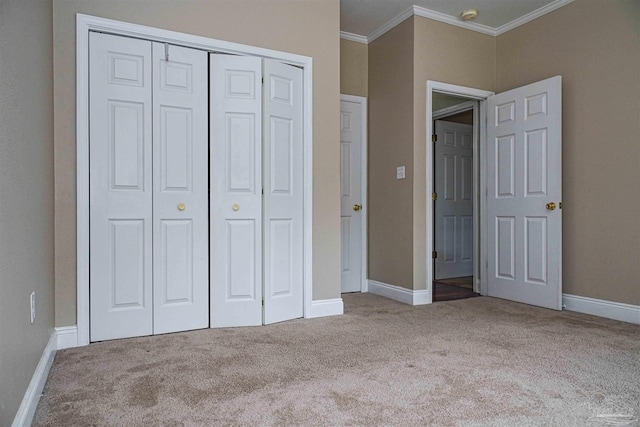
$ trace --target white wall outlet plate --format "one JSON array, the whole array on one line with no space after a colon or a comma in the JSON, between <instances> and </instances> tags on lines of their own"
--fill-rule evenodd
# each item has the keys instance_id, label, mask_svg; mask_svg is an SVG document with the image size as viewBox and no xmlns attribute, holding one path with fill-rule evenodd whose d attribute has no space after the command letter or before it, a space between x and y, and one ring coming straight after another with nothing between
<instances>
[{"instance_id":1,"label":"white wall outlet plate","mask_svg":"<svg viewBox=\"0 0 640 427\"><path fill-rule=\"evenodd\" d=\"M405 166L401 166L397 167L397 175L396 179L400 180L401 179L405 179Z\"/></svg>"},{"instance_id":2,"label":"white wall outlet plate","mask_svg":"<svg viewBox=\"0 0 640 427\"><path fill-rule=\"evenodd\" d=\"M30 322L32 325L35 321L35 292L32 292L30 295Z\"/></svg>"}]
</instances>

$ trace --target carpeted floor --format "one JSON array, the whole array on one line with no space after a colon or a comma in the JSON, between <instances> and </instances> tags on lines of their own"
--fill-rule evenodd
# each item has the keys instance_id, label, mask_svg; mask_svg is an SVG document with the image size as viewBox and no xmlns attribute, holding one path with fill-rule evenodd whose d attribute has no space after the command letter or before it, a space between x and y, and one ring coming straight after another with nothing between
<instances>
[{"instance_id":1,"label":"carpeted floor","mask_svg":"<svg viewBox=\"0 0 640 427\"><path fill-rule=\"evenodd\" d=\"M638 425L640 414L640 326L569 312L559 312L483 297L413 307L369 294L344 295L346 315L327 318L291 321L264 327L204 330L159 336L113 341L58 352L33 422L37 426L197 426L264 425L461 426L545 426Z\"/></svg>"}]
</instances>

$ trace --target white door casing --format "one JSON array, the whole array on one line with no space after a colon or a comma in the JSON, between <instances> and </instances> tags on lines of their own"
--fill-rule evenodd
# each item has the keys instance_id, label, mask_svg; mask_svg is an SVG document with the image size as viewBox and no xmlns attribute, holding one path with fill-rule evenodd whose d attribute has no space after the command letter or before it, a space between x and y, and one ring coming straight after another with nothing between
<instances>
[{"instance_id":1,"label":"white door casing","mask_svg":"<svg viewBox=\"0 0 640 427\"><path fill-rule=\"evenodd\" d=\"M560 208L562 179L561 174L561 76L552 78L488 97L487 155L487 229L488 295L554 309L561 309L562 283L562 217ZM547 203L555 203L557 207L554 211L546 208Z\"/></svg>"},{"instance_id":2,"label":"white door casing","mask_svg":"<svg viewBox=\"0 0 640 427\"><path fill-rule=\"evenodd\" d=\"M263 115L264 136L263 159L263 184L264 282L264 324L268 324L303 317L303 191L302 72L300 68L269 59L263 59L264 72Z\"/></svg>"},{"instance_id":3,"label":"white door casing","mask_svg":"<svg viewBox=\"0 0 640 427\"><path fill-rule=\"evenodd\" d=\"M90 341L149 335L153 333L152 292L152 115L151 42L91 32L90 37L90 148L90 251Z\"/></svg>"},{"instance_id":4,"label":"white door casing","mask_svg":"<svg viewBox=\"0 0 640 427\"><path fill-rule=\"evenodd\" d=\"M153 329L155 334L209 327L208 228L208 145L207 106L208 72L207 55L205 51L153 42L153 233L154 304Z\"/></svg>"},{"instance_id":5,"label":"white door casing","mask_svg":"<svg viewBox=\"0 0 640 427\"><path fill-rule=\"evenodd\" d=\"M221 54L210 54L210 172L210 264L211 286L210 320L213 327L262 325L262 123L262 62L261 58L236 56Z\"/></svg>"},{"instance_id":6,"label":"white door casing","mask_svg":"<svg viewBox=\"0 0 640 427\"><path fill-rule=\"evenodd\" d=\"M358 103L341 100L340 109L340 177L341 211L341 292L357 292L361 290L362 276L362 225L364 213L364 208L362 190L361 158L362 146L362 108ZM360 207L355 210L356 206Z\"/></svg>"},{"instance_id":7,"label":"white door casing","mask_svg":"<svg viewBox=\"0 0 640 427\"><path fill-rule=\"evenodd\" d=\"M473 156L473 125L436 120L435 129L437 137L434 156L435 162L435 192L437 196L435 203L435 248L437 255L435 262L435 279L443 279L468 276L473 276L474 239L473 212L474 161Z\"/></svg>"}]
</instances>

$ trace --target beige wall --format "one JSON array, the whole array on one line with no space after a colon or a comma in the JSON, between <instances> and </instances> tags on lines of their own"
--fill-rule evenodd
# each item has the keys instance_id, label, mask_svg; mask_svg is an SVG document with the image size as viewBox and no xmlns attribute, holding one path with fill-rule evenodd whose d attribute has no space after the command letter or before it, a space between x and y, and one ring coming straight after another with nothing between
<instances>
[{"instance_id":1,"label":"beige wall","mask_svg":"<svg viewBox=\"0 0 640 427\"><path fill-rule=\"evenodd\" d=\"M426 18L415 16L414 44L413 109L414 124L413 128L414 140L413 153L415 170L413 176L413 289L426 289L426 265L427 259L426 246L427 238L432 239L432 228L426 226L426 146L426 81L431 80L493 91L495 87L495 52L496 41L494 37L446 24ZM430 155L427 161L433 161Z\"/></svg>"},{"instance_id":2,"label":"beige wall","mask_svg":"<svg viewBox=\"0 0 640 427\"><path fill-rule=\"evenodd\" d=\"M579 0L497 37L497 90L502 91L557 75L563 76L563 292L571 294L638 305L640 301L640 28L640 1L621 1Z\"/></svg>"},{"instance_id":3,"label":"beige wall","mask_svg":"<svg viewBox=\"0 0 640 427\"><path fill-rule=\"evenodd\" d=\"M369 55L369 82L368 99L369 115L368 178L369 238L368 251L369 279L407 288L412 287L412 205L413 183L411 178L414 166L413 155L413 116L412 111L413 89L413 18L405 21L368 45ZM396 166L406 166L406 180L396 180Z\"/></svg>"},{"instance_id":4,"label":"beige wall","mask_svg":"<svg viewBox=\"0 0 640 427\"><path fill-rule=\"evenodd\" d=\"M0 5L0 297L0 426L10 426L45 347L53 331L54 319L54 252L53 149L52 8L49 0L1 0ZM36 292L36 321L30 325L29 298L31 292Z\"/></svg>"},{"instance_id":5,"label":"beige wall","mask_svg":"<svg viewBox=\"0 0 640 427\"><path fill-rule=\"evenodd\" d=\"M54 0L54 9L55 152L56 264L56 326L76 324L76 270L75 123L75 13L81 13L289 52L313 57L314 125L313 222L313 299L339 298L340 287L339 158L339 124L339 4L339 0L307 0L294 2L287 0L248 0L238 1L216 0L203 1L155 0L141 0L134 2L126 0L94 1L90 0Z\"/></svg>"},{"instance_id":6,"label":"beige wall","mask_svg":"<svg viewBox=\"0 0 640 427\"><path fill-rule=\"evenodd\" d=\"M348 40L340 39L340 90L341 94L345 94L366 97L368 93L368 45Z\"/></svg>"}]
</instances>

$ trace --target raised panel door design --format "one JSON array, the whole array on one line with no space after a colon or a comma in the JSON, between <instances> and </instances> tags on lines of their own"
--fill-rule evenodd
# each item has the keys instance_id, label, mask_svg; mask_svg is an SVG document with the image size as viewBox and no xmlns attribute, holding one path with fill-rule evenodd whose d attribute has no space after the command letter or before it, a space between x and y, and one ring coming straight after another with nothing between
<instances>
[{"instance_id":1,"label":"raised panel door design","mask_svg":"<svg viewBox=\"0 0 640 427\"><path fill-rule=\"evenodd\" d=\"M341 197L345 198L349 198L351 195L351 173L352 175L351 166L351 145L350 141L341 141Z\"/></svg>"},{"instance_id":2,"label":"raised panel door design","mask_svg":"<svg viewBox=\"0 0 640 427\"><path fill-rule=\"evenodd\" d=\"M292 155L293 151L293 120L277 117L271 117L271 158L272 160L270 173L271 175L271 193L290 194L293 187L293 168L294 168Z\"/></svg>"},{"instance_id":3,"label":"raised panel door design","mask_svg":"<svg viewBox=\"0 0 640 427\"><path fill-rule=\"evenodd\" d=\"M442 255L445 263L456 262L456 216L448 215L443 217L444 225L443 229L444 231L444 246L442 251Z\"/></svg>"},{"instance_id":4,"label":"raised panel door design","mask_svg":"<svg viewBox=\"0 0 640 427\"><path fill-rule=\"evenodd\" d=\"M108 125L109 133L109 147L110 179L112 190L135 190L144 191L145 165L144 158L145 154L144 121L144 104L136 102L108 101L109 107Z\"/></svg>"},{"instance_id":5,"label":"raised panel door design","mask_svg":"<svg viewBox=\"0 0 640 427\"><path fill-rule=\"evenodd\" d=\"M255 165L256 154L256 150L260 148L256 143L256 119L255 114L235 113L225 113L226 121L226 130L225 139L226 147L225 151L227 159L227 177L226 182L228 183L227 192L239 192L254 193L256 183L255 168L249 166Z\"/></svg>"},{"instance_id":6,"label":"raised panel door design","mask_svg":"<svg viewBox=\"0 0 640 427\"><path fill-rule=\"evenodd\" d=\"M295 275L293 239L293 221L289 219L270 220L270 245L269 250L272 255L271 259L270 278L272 285L270 288L270 298L289 296L296 290L294 288L296 284L293 281Z\"/></svg>"},{"instance_id":7,"label":"raised panel door design","mask_svg":"<svg viewBox=\"0 0 640 427\"><path fill-rule=\"evenodd\" d=\"M525 132L524 162L525 197L540 196L545 196L547 192L547 146L546 129L538 129Z\"/></svg>"},{"instance_id":8,"label":"raised panel door design","mask_svg":"<svg viewBox=\"0 0 640 427\"><path fill-rule=\"evenodd\" d=\"M434 246L438 255L435 261L435 279L442 279L469 276L473 273L473 126L469 125L437 120L435 130L438 136L437 141L444 141L444 145L436 141L434 157L435 175L435 189L438 196L435 202L434 229Z\"/></svg>"},{"instance_id":9,"label":"raised panel door design","mask_svg":"<svg viewBox=\"0 0 640 427\"><path fill-rule=\"evenodd\" d=\"M207 159L208 143L207 108L207 54L199 50L170 45L168 49L169 59L165 57L165 44L153 42L153 152L154 190L153 194L154 272L154 334L205 328L209 325L208 310L209 273L208 268L208 163Z\"/></svg>"},{"instance_id":10,"label":"raised panel door design","mask_svg":"<svg viewBox=\"0 0 640 427\"><path fill-rule=\"evenodd\" d=\"M152 292L153 281L152 262L152 162L151 43L103 34L90 33L90 72L89 81L90 103L89 121L90 175L89 183L90 247L90 340L95 341L145 335L153 333Z\"/></svg>"},{"instance_id":11,"label":"raised panel door design","mask_svg":"<svg viewBox=\"0 0 640 427\"><path fill-rule=\"evenodd\" d=\"M147 304L144 286L145 282L145 233L144 220L109 220L111 232L109 241L110 265L110 311L137 309L144 309Z\"/></svg>"},{"instance_id":12,"label":"raised panel door design","mask_svg":"<svg viewBox=\"0 0 640 427\"><path fill-rule=\"evenodd\" d=\"M226 279L224 283L225 293L227 301L232 300L242 300L255 301L258 288L255 283L255 278L257 267L255 254L260 242L256 242L256 221L253 219L236 219L227 221L227 231L224 239L228 244L226 257L228 266Z\"/></svg>"},{"instance_id":13,"label":"raised panel door design","mask_svg":"<svg viewBox=\"0 0 640 427\"><path fill-rule=\"evenodd\" d=\"M209 176L210 194L210 271L211 275L210 316L212 327L262 325L263 275L263 217L262 210L263 172L262 165L263 161L262 136L263 132L262 109L262 62L260 58L215 54L210 54L210 141L209 146L210 172ZM265 129L264 134L268 136L271 132Z\"/></svg>"},{"instance_id":14,"label":"raised panel door design","mask_svg":"<svg viewBox=\"0 0 640 427\"><path fill-rule=\"evenodd\" d=\"M496 276L505 279L515 279L516 270L515 261L515 255L516 251L515 242L515 217L497 217L495 230L496 234L495 240L497 244L495 247L496 254L495 258L496 262Z\"/></svg>"},{"instance_id":15,"label":"raised panel door design","mask_svg":"<svg viewBox=\"0 0 640 427\"><path fill-rule=\"evenodd\" d=\"M495 186L496 190L496 197L502 198L511 197L515 197L515 135L507 135L507 136L496 138L495 143L495 176L497 181Z\"/></svg>"},{"instance_id":16,"label":"raised panel door design","mask_svg":"<svg viewBox=\"0 0 640 427\"><path fill-rule=\"evenodd\" d=\"M193 170L193 140L192 129L193 117L191 109L160 106L160 154L161 162L159 169L162 191L191 191L193 180L192 174Z\"/></svg>"},{"instance_id":17,"label":"raised panel door design","mask_svg":"<svg viewBox=\"0 0 640 427\"><path fill-rule=\"evenodd\" d=\"M524 236L526 240L524 245L525 251L524 257L525 259L525 282L546 285L547 269L547 247L546 243L547 235L547 218L543 217L525 217L525 231Z\"/></svg>"},{"instance_id":18,"label":"raised panel door design","mask_svg":"<svg viewBox=\"0 0 640 427\"><path fill-rule=\"evenodd\" d=\"M341 118L340 170L341 202L341 292L361 292L363 279L362 266L362 229L363 211L353 211L353 205L363 205L361 174L362 133L361 128L363 118L360 104L349 101L342 100L340 104Z\"/></svg>"},{"instance_id":19,"label":"raised panel door design","mask_svg":"<svg viewBox=\"0 0 640 427\"><path fill-rule=\"evenodd\" d=\"M163 307L173 304L193 303L193 266L194 262L193 245L193 225L191 220L162 220L160 224L161 228L161 246L164 250L158 254L154 262L160 264L163 273L158 279L156 287L161 296L158 302Z\"/></svg>"},{"instance_id":20,"label":"raised panel door design","mask_svg":"<svg viewBox=\"0 0 640 427\"><path fill-rule=\"evenodd\" d=\"M546 203L554 202L558 207L562 200L561 147L562 143L561 98L561 77L555 77L493 96L488 98L487 161L487 256L487 295L554 309L561 309L562 279L562 213L561 209L547 210Z\"/></svg>"},{"instance_id":21,"label":"raised panel door design","mask_svg":"<svg viewBox=\"0 0 640 427\"><path fill-rule=\"evenodd\" d=\"M265 139L263 148L265 173L263 185L265 189L263 204L264 238L264 303L263 322L267 324L303 317L303 182L302 73L302 69L264 58L263 63L264 81L269 83L264 85L264 105L263 118Z\"/></svg>"}]
</instances>

